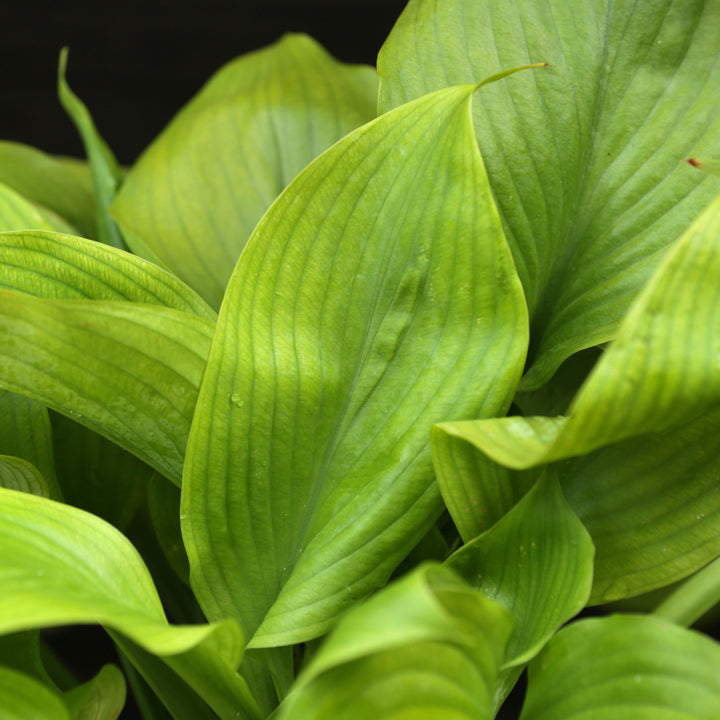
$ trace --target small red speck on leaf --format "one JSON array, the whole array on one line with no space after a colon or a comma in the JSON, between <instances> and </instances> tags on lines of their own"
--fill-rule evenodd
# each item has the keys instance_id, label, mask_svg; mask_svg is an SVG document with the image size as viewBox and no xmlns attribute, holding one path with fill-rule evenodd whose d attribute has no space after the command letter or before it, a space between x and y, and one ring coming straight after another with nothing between
<instances>
[{"instance_id":1,"label":"small red speck on leaf","mask_svg":"<svg viewBox=\"0 0 720 720\"><path fill-rule=\"evenodd\" d=\"M694 167L698 168L701 167L701 162L695 158L687 158L685 161Z\"/></svg>"}]
</instances>

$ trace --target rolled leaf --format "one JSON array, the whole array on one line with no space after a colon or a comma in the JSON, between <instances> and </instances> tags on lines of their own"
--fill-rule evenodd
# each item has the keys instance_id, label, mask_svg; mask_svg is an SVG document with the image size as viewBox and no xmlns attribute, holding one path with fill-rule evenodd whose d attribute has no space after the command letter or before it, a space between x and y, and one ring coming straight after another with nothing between
<instances>
[{"instance_id":1,"label":"rolled leaf","mask_svg":"<svg viewBox=\"0 0 720 720\"><path fill-rule=\"evenodd\" d=\"M277 712L278 720L312 720L331 717L341 720L382 720L401 717L439 717L455 720L490 720L493 716L493 696L504 647L513 621L503 608L461 582L454 573L436 566L426 565L386 588L364 604L350 611L340 622L299 678L293 691Z\"/></svg>"},{"instance_id":2,"label":"rolled leaf","mask_svg":"<svg viewBox=\"0 0 720 720\"><path fill-rule=\"evenodd\" d=\"M96 225L98 240L103 243L121 249L126 247L119 230L109 213L109 208L122 178L122 172L112 152L100 135L86 106L69 87L65 77L68 53L68 48L62 48L58 69L58 98L78 130L86 152L92 175Z\"/></svg>"},{"instance_id":3,"label":"rolled leaf","mask_svg":"<svg viewBox=\"0 0 720 720\"><path fill-rule=\"evenodd\" d=\"M527 328L524 302L474 139L470 116L471 86L439 92L409 104L355 131L316 160L292 183L261 221L242 255L225 296L193 424L183 479L183 529L195 592L209 617L236 616L255 646L288 644L321 635L346 607L379 586L433 524L443 508L432 475L428 439L431 424L447 416L476 417L505 412L515 389L524 358Z\"/></svg>"},{"instance_id":4,"label":"rolled leaf","mask_svg":"<svg viewBox=\"0 0 720 720\"><path fill-rule=\"evenodd\" d=\"M474 105L474 127L530 309L531 335L528 368L522 387L529 390L544 384L568 355L613 338L627 309L669 247L720 189L719 180L693 172L680 161L689 156L717 156L720 151L720 66L717 61L720 14L720 0L607 0L578 4L558 0L490 2L485 0L411 0L379 54L378 65L381 83L379 107L381 112L440 88L474 81L502 68L540 61L550 63L546 71L522 74L487 89Z\"/></svg>"},{"instance_id":5,"label":"rolled leaf","mask_svg":"<svg viewBox=\"0 0 720 720\"><path fill-rule=\"evenodd\" d=\"M490 461L520 470L555 461L566 497L593 537L597 551L592 602L602 602L638 594L678 580L720 555L720 496L716 490L716 466L720 453L720 375L715 348L720 340L720 317L716 311L720 301L720 197L677 242L635 302L619 330L617 340L606 350L575 398L565 418L519 417L441 424L436 431L470 443L487 457L475 466L482 471ZM440 479L445 494L473 483L495 485L496 470L457 482ZM459 502L449 504L450 509L462 507Z\"/></svg>"},{"instance_id":6,"label":"rolled leaf","mask_svg":"<svg viewBox=\"0 0 720 720\"><path fill-rule=\"evenodd\" d=\"M126 686L123 674L117 667L111 664L106 664L94 678L65 693L64 700L71 714L72 720L116 720L120 715L125 703L126 693Z\"/></svg>"},{"instance_id":7,"label":"rolled leaf","mask_svg":"<svg viewBox=\"0 0 720 720\"><path fill-rule=\"evenodd\" d=\"M34 466L28 462L20 458L0 454L0 487L21 491L44 497L49 497L48 483Z\"/></svg>"},{"instance_id":8,"label":"rolled leaf","mask_svg":"<svg viewBox=\"0 0 720 720\"><path fill-rule=\"evenodd\" d=\"M520 720L572 720L591 717L595 720L609 720L626 717L635 720L713 720L720 715L720 646L709 638L652 617L618 615L600 619L590 619L575 623L556 635L529 668L527 697Z\"/></svg>"},{"instance_id":9,"label":"rolled leaf","mask_svg":"<svg viewBox=\"0 0 720 720\"><path fill-rule=\"evenodd\" d=\"M234 715L222 710L221 718L256 718L257 714L244 682L235 672L242 653L242 636L236 624L231 621L213 625L187 626L170 626L165 618L161 603L146 567L130 543L110 525L86 512L36 496L0 488L0 594L3 598L3 611L0 617L0 633L69 624L100 623L122 634L161 659L218 710L234 704Z\"/></svg>"},{"instance_id":10,"label":"rolled leaf","mask_svg":"<svg viewBox=\"0 0 720 720\"><path fill-rule=\"evenodd\" d=\"M219 306L232 269L255 225L284 187L315 157L353 129L376 116L377 76L373 68L339 64L308 36L290 34L268 48L241 57L222 68L172 122L131 169L111 209L134 251L164 265L195 289L214 307Z\"/></svg>"},{"instance_id":11,"label":"rolled leaf","mask_svg":"<svg viewBox=\"0 0 720 720\"><path fill-rule=\"evenodd\" d=\"M471 585L509 609L515 621L513 631L507 646L504 668L522 665L535 655L558 628L582 610L589 596L592 582L594 548L589 535L567 504L555 476L547 472L514 508L487 532L465 545L446 561L446 565L457 572Z\"/></svg>"}]
</instances>

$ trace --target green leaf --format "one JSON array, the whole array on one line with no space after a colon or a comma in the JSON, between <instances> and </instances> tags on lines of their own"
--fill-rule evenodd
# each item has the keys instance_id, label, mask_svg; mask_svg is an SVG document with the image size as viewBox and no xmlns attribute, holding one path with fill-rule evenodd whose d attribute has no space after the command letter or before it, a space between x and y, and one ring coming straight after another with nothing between
<instances>
[{"instance_id":1,"label":"green leaf","mask_svg":"<svg viewBox=\"0 0 720 720\"><path fill-rule=\"evenodd\" d=\"M69 711L57 693L52 690L42 683L22 673L0 666L0 717L4 720L72 720Z\"/></svg>"},{"instance_id":2,"label":"green leaf","mask_svg":"<svg viewBox=\"0 0 720 720\"><path fill-rule=\"evenodd\" d=\"M161 476L155 475L150 480L148 491L148 507L153 527L160 546L166 560L177 576L189 585L189 564L182 538L180 523L180 493L177 487L167 482Z\"/></svg>"},{"instance_id":3,"label":"green leaf","mask_svg":"<svg viewBox=\"0 0 720 720\"><path fill-rule=\"evenodd\" d=\"M538 470L513 471L495 462L476 448L464 433L456 435L449 428L449 424L444 423L431 428L431 440L432 456L438 484L444 501L463 541L468 542L490 528L512 508L537 481L539 474Z\"/></svg>"},{"instance_id":4,"label":"green leaf","mask_svg":"<svg viewBox=\"0 0 720 720\"><path fill-rule=\"evenodd\" d=\"M40 633L36 630L0 635L0 667L16 670L32 677L40 681L45 685L51 687L55 684L46 670L41 656L40 641Z\"/></svg>"},{"instance_id":5,"label":"green leaf","mask_svg":"<svg viewBox=\"0 0 720 720\"><path fill-rule=\"evenodd\" d=\"M720 646L709 638L652 617L618 615L600 619L589 619L576 623L561 631L530 666L527 698L520 720L573 720L577 719L608 720L627 717L636 720L715 720L720 714Z\"/></svg>"},{"instance_id":6,"label":"green leaf","mask_svg":"<svg viewBox=\"0 0 720 720\"><path fill-rule=\"evenodd\" d=\"M712 608L720 602L720 558L718 558L679 585L655 610L655 614L678 624L685 626L692 625L700 619Z\"/></svg>"},{"instance_id":7,"label":"green leaf","mask_svg":"<svg viewBox=\"0 0 720 720\"><path fill-rule=\"evenodd\" d=\"M126 639L110 633L125 658L129 668L139 673L141 679L146 683L153 700L159 699L166 712L164 716L175 720L216 720L217 716L203 699L166 664L153 654L143 651L140 647Z\"/></svg>"},{"instance_id":8,"label":"green leaf","mask_svg":"<svg viewBox=\"0 0 720 720\"><path fill-rule=\"evenodd\" d=\"M0 290L0 386L43 403L88 427L123 447L176 483L180 483L186 445L200 382L205 366L214 329L211 322L200 317L161 306L135 303L72 300L66 301L39 299L23 293Z\"/></svg>"},{"instance_id":9,"label":"green leaf","mask_svg":"<svg viewBox=\"0 0 720 720\"><path fill-rule=\"evenodd\" d=\"M79 299L116 300L165 306L214 320L217 315L197 294L171 274L148 262L123 251L84 239L56 233L33 231L0 233L0 286L45 298L69 300Z\"/></svg>"},{"instance_id":10,"label":"green leaf","mask_svg":"<svg viewBox=\"0 0 720 720\"><path fill-rule=\"evenodd\" d=\"M61 499L62 495L57 482L52 443L52 431L47 410L41 403L0 389L0 450L2 454L19 457L33 465L43 478L46 491L40 494L46 494L53 499Z\"/></svg>"},{"instance_id":11,"label":"green leaf","mask_svg":"<svg viewBox=\"0 0 720 720\"><path fill-rule=\"evenodd\" d=\"M49 497L48 484L39 471L30 463L20 458L0 454L0 487L21 491L44 497Z\"/></svg>"},{"instance_id":12,"label":"green leaf","mask_svg":"<svg viewBox=\"0 0 720 720\"><path fill-rule=\"evenodd\" d=\"M377 76L373 68L340 64L309 37L289 34L270 47L239 58L222 68L179 114L132 168L111 209L134 251L163 264L201 294L214 308L219 306L234 264L257 222L277 196L302 168L341 137L376 116Z\"/></svg>"},{"instance_id":13,"label":"green leaf","mask_svg":"<svg viewBox=\"0 0 720 720\"><path fill-rule=\"evenodd\" d=\"M448 720L490 720L493 716L493 695L506 641L512 625L511 617L502 607L460 581L454 573L438 566L424 565L346 614L299 678L293 691L277 713L278 720L312 720L331 717L340 720L441 717Z\"/></svg>"},{"instance_id":14,"label":"green leaf","mask_svg":"<svg viewBox=\"0 0 720 720\"><path fill-rule=\"evenodd\" d=\"M14 142L0 141L0 183L4 184L35 204L54 212L76 228L85 237L95 238L94 204L91 173L87 164L78 160L48 155L32 147Z\"/></svg>"},{"instance_id":15,"label":"green leaf","mask_svg":"<svg viewBox=\"0 0 720 720\"><path fill-rule=\"evenodd\" d=\"M114 720L118 718L125 704L126 692L126 686L124 676L116 666L109 664L103 666L96 676L89 681L65 693L64 700L70 712L72 720Z\"/></svg>"},{"instance_id":16,"label":"green leaf","mask_svg":"<svg viewBox=\"0 0 720 720\"><path fill-rule=\"evenodd\" d=\"M686 161L696 168L715 175L720 175L720 160L716 159L705 159L691 158Z\"/></svg>"},{"instance_id":17,"label":"green leaf","mask_svg":"<svg viewBox=\"0 0 720 720\"><path fill-rule=\"evenodd\" d=\"M154 471L135 456L98 434L61 415L53 414L52 418L54 454L59 482L62 488L64 502L97 515L121 530L125 531L145 499L149 482ZM163 477L164 484L170 485Z\"/></svg>"},{"instance_id":18,"label":"green leaf","mask_svg":"<svg viewBox=\"0 0 720 720\"><path fill-rule=\"evenodd\" d=\"M133 697L139 709L143 720L179 720L179 715L172 716L160 700L158 696L135 668L128 658L120 650L120 658L125 676ZM200 718L199 713L195 718Z\"/></svg>"},{"instance_id":19,"label":"green leaf","mask_svg":"<svg viewBox=\"0 0 720 720\"><path fill-rule=\"evenodd\" d=\"M34 204L11 188L0 183L0 231L5 231L29 228L43 230L51 230L67 232L73 232L73 227L56 215L38 205Z\"/></svg>"},{"instance_id":20,"label":"green leaf","mask_svg":"<svg viewBox=\"0 0 720 720\"><path fill-rule=\"evenodd\" d=\"M86 512L36 496L0 488L0 594L3 598L3 611L0 615L0 633L69 624L100 623L122 634L148 652L160 657L198 693L205 693L222 718L255 718L256 714L244 683L235 671L242 655L242 636L236 624L230 621L213 625L172 626L168 624L151 578L139 555L125 538L109 524ZM234 702L236 714L231 715L223 708Z\"/></svg>"},{"instance_id":21,"label":"green leaf","mask_svg":"<svg viewBox=\"0 0 720 720\"><path fill-rule=\"evenodd\" d=\"M66 81L66 71L68 48L64 47L61 51L58 69L58 96L63 107L75 125L83 142L92 174L95 203L95 219L99 242L122 249L126 247L119 230L109 213L109 209L122 178L122 172L112 152L100 135L86 106L72 91Z\"/></svg>"},{"instance_id":22,"label":"green leaf","mask_svg":"<svg viewBox=\"0 0 720 720\"><path fill-rule=\"evenodd\" d=\"M487 2L483 0L411 0L381 51L378 60L381 112L438 88L472 82L499 69L542 60L549 63L547 70L521 74L484 92L475 104L474 123L479 143L530 309L531 335L528 369L522 385L527 391L543 384L563 361L575 351L613 339L622 317L668 248L718 191L718 180L693 173L679 161L689 156L717 155L720 149L720 65L717 61L717 39L720 34L720 2L716 0L604 0L578 4L556 0Z\"/></svg>"},{"instance_id":23,"label":"green leaf","mask_svg":"<svg viewBox=\"0 0 720 720\"><path fill-rule=\"evenodd\" d=\"M481 470L490 460L511 468L522 469L562 460L557 467L567 500L592 535L597 551L592 602L603 602L645 592L677 580L699 569L720 554L720 495L717 491L715 469L720 453L720 373L717 362L717 348L720 341L720 316L716 313L720 298L720 196L678 241L634 303L619 330L617 339L604 353L575 398L565 418L519 417L441 424L436 431L469 442L489 459L478 463ZM474 478L466 476L463 483L485 485L486 477L481 473ZM495 470L487 476L488 485L495 486Z\"/></svg>"},{"instance_id":24,"label":"green leaf","mask_svg":"<svg viewBox=\"0 0 720 720\"><path fill-rule=\"evenodd\" d=\"M558 628L582 610L589 596L592 583L594 548L589 535L567 504L554 474L546 473L519 503L487 532L465 545L445 562L469 583L510 610L516 622L506 650L504 668L523 665L535 655Z\"/></svg>"},{"instance_id":25,"label":"green leaf","mask_svg":"<svg viewBox=\"0 0 720 720\"><path fill-rule=\"evenodd\" d=\"M294 643L323 634L341 611L382 584L439 516L443 506L432 477L428 438L431 424L445 417L474 417L505 412L515 390L524 358L527 327L524 301L475 143L470 118L471 86L431 95L381 117L343 139L303 171L265 215L243 253L227 290L192 426L183 481L183 533L191 565L191 582L208 617L238 617L254 647Z\"/></svg>"}]
</instances>

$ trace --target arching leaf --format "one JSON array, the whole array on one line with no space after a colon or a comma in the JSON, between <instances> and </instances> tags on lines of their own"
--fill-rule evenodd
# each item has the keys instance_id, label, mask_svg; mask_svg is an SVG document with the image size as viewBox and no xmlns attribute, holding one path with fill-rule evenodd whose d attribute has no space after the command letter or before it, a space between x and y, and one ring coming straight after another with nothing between
<instances>
[{"instance_id":1,"label":"arching leaf","mask_svg":"<svg viewBox=\"0 0 720 720\"><path fill-rule=\"evenodd\" d=\"M411 0L379 54L378 69L381 79L380 108L382 112L437 88L472 82L502 68L541 61L550 63L546 71L519 75L489 88L475 103L474 126L530 309L531 333L528 369L522 385L527 390L542 385L569 354L613 338L621 319L667 249L720 189L719 180L694 172L680 161L689 156L720 155L720 61L720 2L716 0L603 0L587 3L568 3L563 0Z\"/></svg>"},{"instance_id":2,"label":"arching leaf","mask_svg":"<svg viewBox=\"0 0 720 720\"><path fill-rule=\"evenodd\" d=\"M443 434L468 442L486 456L475 464L478 475L453 481L449 462L440 480L447 495L473 484L496 486L495 469L484 472L491 461L519 471L555 461L567 500L593 536L597 551L592 602L602 602L638 594L678 580L720 555L720 495L717 491L716 463L720 455L720 371L716 360L720 337L720 197L677 242L634 303L619 330L617 338L600 359L574 399L565 417L517 417L442 424L435 430L441 444ZM459 502L448 505L457 512Z\"/></svg>"},{"instance_id":3,"label":"arching leaf","mask_svg":"<svg viewBox=\"0 0 720 720\"><path fill-rule=\"evenodd\" d=\"M559 632L530 666L527 698L520 720L572 720L591 717L596 720L631 717L636 720L714 720L720 712L720 646L709 638L652 617L618 615L599 619L590 619L575 623Z\"/></svg>"},{"instance_id":4,"label":"arching leaf","mask_svg":"<svg viewBox=\"0 0 720 720\"><path fill-rule=\"evenodd\" d=\"M152 144L129 173L111 209L134 251L166 266L196 290L214 307L219 307L229 277L237 259L256 223L281 191L303 167L342 136L375 116L378 75L369 67L344 65L331 58L319 45L304 35L289 35L268 48L241 57L222 68Z\"/></svg>"},{"instance_id":5,"label":"arching leaf","mask_svg":"<svg viewBox=\"0 0 720 720\"><path fill-rule=\"evenodd\" d=\"M208 617L237 616L256 647L286 644L321 635L342 610L380 585L433 524L443 508L432 475L428 439L431 424L447 416L474 417L504 412L511 401L524 358L527 327L522 294L503 235L470 124L471 85L433 94L383 116L346 137L308 167L287 189L259 224L234 273L223 304L191 432L183 482L183 532L190 559L192 584Z\"/></svg>"},{"instance_id":6,"label":"arching leaf","mask_svg":"<svg viewBox=\"0 0 720 720\"><path fill-rule=\"evenodd\" d=\"M346 614L315 656L278 712L278 720L316 720L331 717L341 720L388 720L401 717L436 717L451 720L490 720L493 716L494 690L503 656L504 646L512 624L509 614L500 606L460 581L454 573L436 566L425 565L384 589L370 600Z\"/></svg>"}]
</instances>

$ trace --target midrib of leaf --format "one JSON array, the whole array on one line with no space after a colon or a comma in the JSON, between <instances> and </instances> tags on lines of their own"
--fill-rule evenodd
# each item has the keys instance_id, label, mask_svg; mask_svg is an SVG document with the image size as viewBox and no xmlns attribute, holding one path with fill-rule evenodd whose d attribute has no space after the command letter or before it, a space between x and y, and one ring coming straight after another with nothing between
<instances>
[{"instance_id":1,"label":"midrib of leaf","mask_svg":"<svg viewBox=\"0 0 720 720\"><path fill-rule=\"evenodd\" d=\"M601 127L612 127L616 112L636 76L628 76L625 86L619 95L611 113L597 112L605 106L608 88L614 75L615 58L610 62L609 49L615 0L609 0L606 16L606 24L599 78L599 87L592 119L591 141L588 145L587 159L580 165L583 169L576 204L572 211L572 217L584 219L582 223L567 223L565 238L557 247L562 251L555 255L548 277L569 278L569 283L545 283L542 293L531 322L531 338L545 335L548 326L543 318L552 316L561 301L564 288L573 284L572 275L575 267L583 264L582 256L590 247L580 245L597 219L617 195L623 195L626 187L647 164L657 160L657 153L648 154L642 166L633 169L610 196L604 188L603 179L614 163L633 142L636 132L625 139L625 145L616 149L609 163L604 163L599 150L601 144L599 140ZM672 208L665 208L660 216L653 215L640 230L633 233L629 240L613 248L613 254L622 254L628 251L638 235L642 234ZM613 218L616 225L621 218L630 216L650 193L656 193L661 184L652 184L618 215ZM683 68L703 15L699 15L691 31L684 36L684 53L673 74L673 80ZM673 81L669 80L656 97L648 115L649 119L673 85ZM665 25L665 20L658 23L652 42L646 44L644 58L648 54ZM564 311L585 299L586 293L597 289L593 286L580 295L574 295L570 303L563 305ZM528 355L528 367L532 362L537 348L532 341ZM613 339L616 330L610 329L597 342ZM678 198L678 204L695 188L689 186L684 196ZM684 116L678 119L669 134L681 125ZM696 98L704 89L706 84L696 88ZM632 23L631 14L622 35ZM593 209L592 213L581 213L585 207ZM714 65L707 69L708 78L714 69ZM602 168L599 174L591 172L597 167ZM685 114L693 110L691 104ZM603 201L600 189L606 196ZM648 256L641 254L640 260Z\"/></svg>"},{"instance_id":2,"label":"midrib of leaf","mask_svg":"<svg viewBox=\"0 0 720 720\"><path fill-rule=\"evenodd\" d=\"M533 337L542 336L545 322L538 331L539 318L551 314L557 300L559 284L550 282L551 278L558 276L567 276L577 245L584 235L586 228L582 228L574 223L565 223L564 232L556 246L561 252L552 252L545 266L546 270L542 281L535 284L535 295L527 299L530 310L531 338L525 367L530 366L534 358ZM580 168L579 183L569 210L564 213L564 219L570 217L577 218L579 209L583 207L583 199L587 191L590 177L590 169L595 157L595 146L594 139L597 135L601 115L599 111L604 105L607 89L609 72L607 68L610 41L610 32L615 0L608 0L605 12L605 29L599 62L598 91L595 96L589 135L593 140L585 145L583 156L579 158L576 167ZM577 92L573 86L573 97L577 100ZM596 30L599 37L601 28L597 24ZM600 12L595 12L595 18L601 17ZM543 196L547 209L547 198ZM563 191L567 187L563 181ZM558 42L558 47L563 48L562 44ZM557 26L553 16L553 25ZM579 108L576 100L574 106ZM545 101L541 92L540 97Z\"/></svg>"},{"instance_id":3,"label":"midrib of leaf","mask_svg":"<svg viewBox=\"0 0 720 720\"><path fill-rule=\"evenodd\" d=\"M364 392L361 401L355 398L357 387L363 376L363 372L375 347L373 342L387 317L398 309L395 301L402 288L398 288L385 310L382 318L378 319L380 302L385 296L384 290L389 284L388 278L391 261L397 247L398 235L391 232L394 237L393 245L386 250L383 271L379 281L380 291L374 292L375 300L373 310L369 317L360 346L364 351L358 356L334 431L317 472L317 478L323 478L330 474L337 451L343 447L345 437L352 426L353 420L347 421L348 412L353 409L353 419L358 416L363 406L370 402L386 372L376 378L372 388ZM303 527L299 534L298 549L306 545L312 526L311 521L315 515L315 510L327 498L327 492L332 490L327 483L320 480L314 484L313 493L308 503L308 511L303 518ZM417 174L418 181L414 186L413 192L408 193L408 201L402 214L395 217L393 229L402 223L422 187L423 172L432 158L428 157ZM398 337L394 355L398 353L400 346L416 319L411 307L404 312L406 321ZM368 438L365 448L356 454L360 457L393 416L389 413L372 437ZM423 288L418 289L415 284L412 305L416 305L420 294L424 292L429 276L425 275ZM451 141L451 133L447 133L444 138L445 145ZM341 511L345 503L335 507L335 513ZM405 260L405 270L410 264L410 255ZM429 266L433 257L427 256L426 262ZM297 561L300 553L296 553L293 562ZM348 315L344 318L346 329ZM358 277L354 274L353 285ZM410 159L409 154L403 168ZM385 201L391 196L389 191ZM422 374L423 368L417 373ZM380 158L378 164L384 161ZM343 342L343 352L346 346Z\"/></svg>"}]
</instances>

